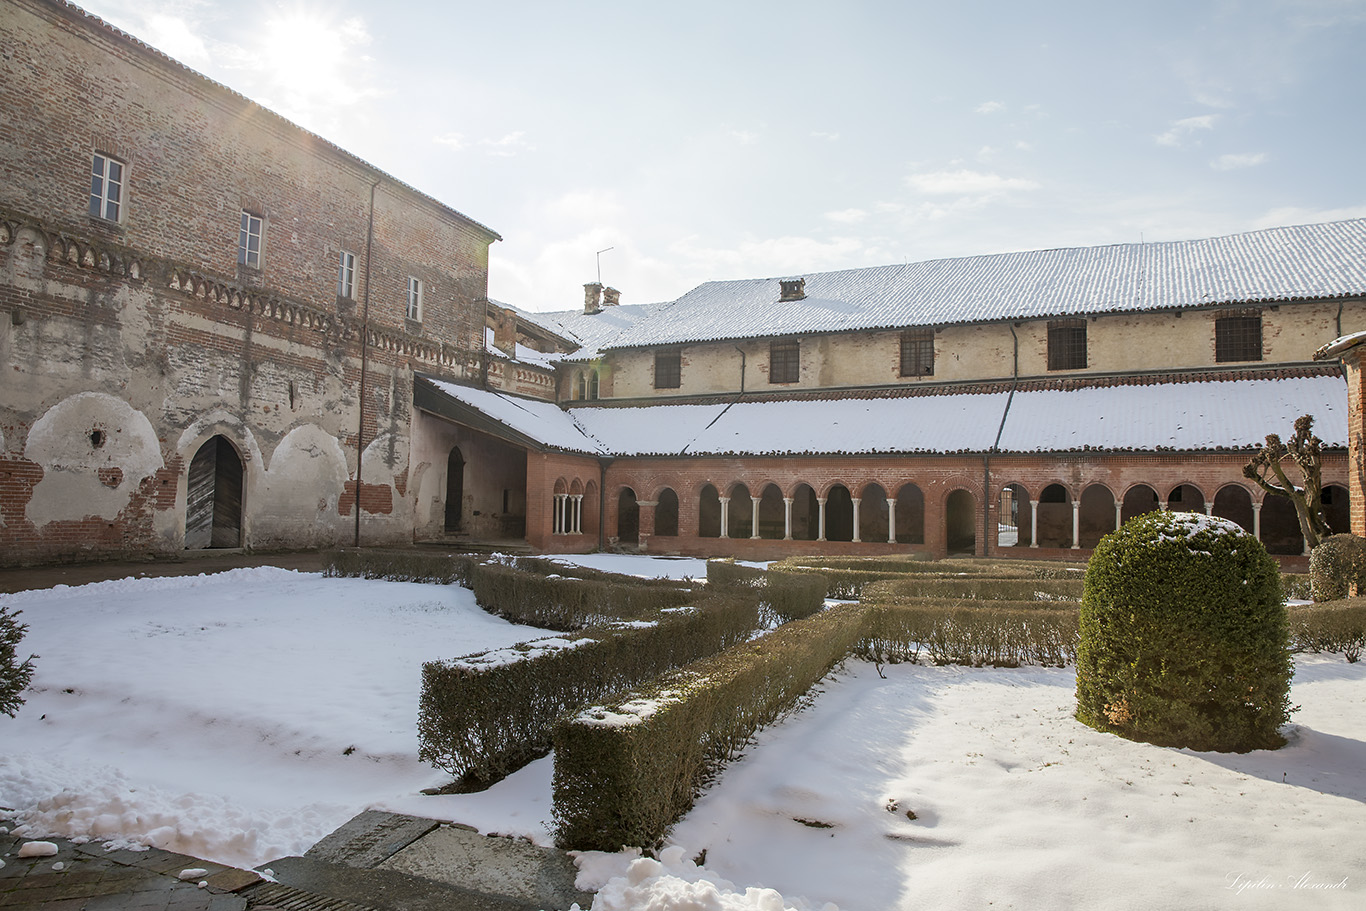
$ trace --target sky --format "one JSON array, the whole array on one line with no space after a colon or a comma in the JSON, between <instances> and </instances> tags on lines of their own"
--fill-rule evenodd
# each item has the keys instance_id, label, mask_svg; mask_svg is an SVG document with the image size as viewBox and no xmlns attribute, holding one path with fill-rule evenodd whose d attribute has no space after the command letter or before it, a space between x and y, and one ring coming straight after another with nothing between
<instances>
[{"instance_id":1,"label":"sky","mask_svg":"<svg viewBox=\"0 0 1366 911\"><path fill-rule=\"evenodd\" d=\"M580 307L583 285L600 277L629 305L674 299L706 280L779 276L1016 250L1189 239L1270 227L1366 216L1362 153L1366 145L1366 0L1148 0L1144 3L825 0L694 0L688 3L389 0L385 5L349 0L83 0L83 8L496 230L504 238L491 249L489 296L532 311Z\"/></svg>"}]
</instances>

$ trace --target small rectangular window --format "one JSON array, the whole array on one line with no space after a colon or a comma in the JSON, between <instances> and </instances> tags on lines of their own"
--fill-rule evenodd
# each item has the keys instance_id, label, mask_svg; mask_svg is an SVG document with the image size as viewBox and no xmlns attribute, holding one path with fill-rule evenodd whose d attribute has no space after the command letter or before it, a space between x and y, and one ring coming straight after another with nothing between
<instances>
[{"instance_id":1,"label":"small rectangular window","mask_svg":"<svg viewBox=\"0 0 1366 911\"><path fill-rule=\"evenodd\" d=\"M91 187L88 212L92 216L115 222L119 221L122 213L123 190L125 179L125 165L118 160L96 151L92 158Z\"/></svg>"},{"instance_id":2,"label":"small rectangular window","mask_svg":"<svg viewBox=\"0 0 1366 911\"><path fill-rule=\"evenodd\" d=\"M339 298L352 299L354 295L355 261L354 255L346 251L341 251L339 259L339 269L337 287L337 294Z\"/></svg>"},{"instance_id":3,"label":"small rectangular window","mask_svg":"<svg viewBox=\"0 0 1366 911\"><path fill-rule=\"evenodd\" d=\"M934 372L934 329L910 329L902 332L900 342L900 373L901 377L920 376L932 376Z\"/></svg>"},{"instance_id":4,"label":"small rectangular window","mask_svg":"<svg viewBox=\"0 0 1366 911\"><path fill-rule=\"evenodd\" d=\"M422 304L423 288L421 279L409 276L408 282L406 316L409 320L422 321Z\"/></svg>"},{"instance_id":5,"label":"small rectangular window","mask_svg":"<svg viewBox=\"0 0 1366 911\"><path fill-rule=\"evenodd\" d=\"M263 222L261 217L243 209L241 216L241 224L239 236L239 242L238 263L251 269L259 270L261 266L263 235Z\"/></svg>"},{"instance_id":6,"label":"small rectangular window","mask_svg":"<svg viewBox=\"0 0 1366 911\"><path fill-rule=\"evenodd\" d=\"M798 341L773 341L770 347L770 359L769 380L770 384L799 382L800 376L800 350Z\"/></svg>"},{"instance_id":7,"label":"small rectangular window","mask_svg":"<svg viewBox=\"0 0 1366 911\"><path fill-rule=\"evenodd\" d=\"M681 356L678 351L670 352L657 352L655 356L654 387L658 389L675 389L681 387Z\"/></svg>"},{"instance_id":8,"label":"small rectangular window","mask_svg":"<svg viewBox=\"0 0 1366 911\"><path fill-rule=\"evenodd\" d=\"M1217 317L1215 323L1216 349L1216 362L1262 361L1262 320L1260 310L1226 311Z\"/></svg>"},{"instance_id":9,"label":"small rectangular window","mask_svg":"<svg viewBox=\"0 0 1366 911\"><path fill-rule=\"evenodd\" d=\"M1085 319L1052 320L1048 324L1047 336L1048 352L1048 370L1067 370L1082 369L1087 366L1087 325Z\"/></svg>"}]
</instances>

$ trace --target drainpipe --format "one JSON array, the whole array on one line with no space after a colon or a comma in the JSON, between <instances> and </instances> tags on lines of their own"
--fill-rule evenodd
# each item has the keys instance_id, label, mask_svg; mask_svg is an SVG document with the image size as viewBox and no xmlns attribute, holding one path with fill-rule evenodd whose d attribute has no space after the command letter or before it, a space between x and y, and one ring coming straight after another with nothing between
<instances>
[{"instance_id":1,"label":"drainpipe","mask_svg":"<svg viewBox=\"0 0 1366 911\"><path fill-rule=\"evenodd\" d=\"M1342 316L1344 304L1343 300L1340 297L1336 320L1336 338L1340 338L1343 336L1342 327Z\"/></svg>"},{"instance_id":2,"label":"drainpipe","mask_svg":"<svg viewBox=\"0 0 1366 911\"><path fill-rule=\"evenodd\" d=\"M380 181L376 181L371 187L370 192L366 247L361 342L361 367L360 371L357 446L356 489L355 497L354 546L359 547L361 542L361 516L362 468L364 445L364 405L366 397L366 388L368 361L368 342L369 338L368 315L370 296L371 259L373 239L375 191Z\"/></svg>"},{"instance_id":3,"label":"drainpipe","mask_svg":"<svg viewBox=\"0 0 1366 911\"><path fill-rule=\"evenodd\" d=\"M1013 354L1012 381L1008 397L995 440L990 450L983 456L984 470L984 504L983 515L984 553L989 556L987 549L992 541L991 534L990 509L993 490L990 480L990 455L999 450L999 444L1018 383L1019 375L1019 364L1018 337L1014 325L1010 325L1013 342Z\"/></svg>"},{"instance_id":4,"label":"drainpipe","mask_svg":"<svg viewBox=\"0 0 1366 911\"><path fill-rule=\"evenodd\" d=\"M742 360L741 365L740 388L740 393L742 396L745 392L746 365L747 360L745 351L737 345L735 348L741 355Z\"/></svg>"}]
</instances>

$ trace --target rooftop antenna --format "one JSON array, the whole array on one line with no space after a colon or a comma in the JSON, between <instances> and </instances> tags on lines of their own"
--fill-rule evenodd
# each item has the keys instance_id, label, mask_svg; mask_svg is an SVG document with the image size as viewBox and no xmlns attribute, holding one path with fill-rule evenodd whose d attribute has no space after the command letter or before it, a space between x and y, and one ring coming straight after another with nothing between
<instances>
[{"instance_id":1,"label":"rooftop antenna","mask_svg":"<svg viewBox=\"0 0 1366 911\"><path fill-rule=\"evenodd\" d=\"M609 247L596 252L597 262L597 280L600 285L601 283L601 275L600 256L602 252L607 252L614 249L614 247Z\"/></svg>"}]
</instances>

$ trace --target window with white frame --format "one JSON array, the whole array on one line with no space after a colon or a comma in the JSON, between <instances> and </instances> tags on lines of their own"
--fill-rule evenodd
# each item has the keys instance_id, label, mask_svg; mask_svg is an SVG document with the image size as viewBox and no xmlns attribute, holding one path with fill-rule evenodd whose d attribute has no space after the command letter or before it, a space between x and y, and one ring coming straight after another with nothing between
<instances>
[{"instance_id":1,"label":"window with white frame","mask_svg":"<svg viewBox=\"0 0 1366 911\"><path fill-rule=\"evenodd\" d=\"M259 216L244 209L241 213L241 224L239 238L238 263L251 269L259 270L261 266L263 237L263 219Z\"/></svg>"},{"instance_id":2,"label":"window with white frame","mask_svg":"<svg viewBox=\"0 0 1366 911\"><path fill-rule=\"evenodd\" d=\"M125 176L126 169L124 163L112 157L96 151L92 157L91 188L88 211L91 216L115 222L120 221L123 207Z\"/></svg>"},{"instance_id":3,"label":"window with white frame","mask_svg":"<svg viewBox=\"0 0 1366 911\"><path fill-rule=\"evenodd\" d=\"M337 294L339 298L350 299L354 298L355 258L353 254L343 250L339 257L339 269L337 285Z\"/></svg>"},{"instance_id":4,"label":"window with white frame","mask_svg":"<svg viewBox=\"0 0 1366 911\"><path fill-rule=\"evenodd\" d=\"M421 279L410 276L408 280L406 315L408 319L415 321L422 321L422 308L423 286Z\"/></svg>"}]
</instances>

